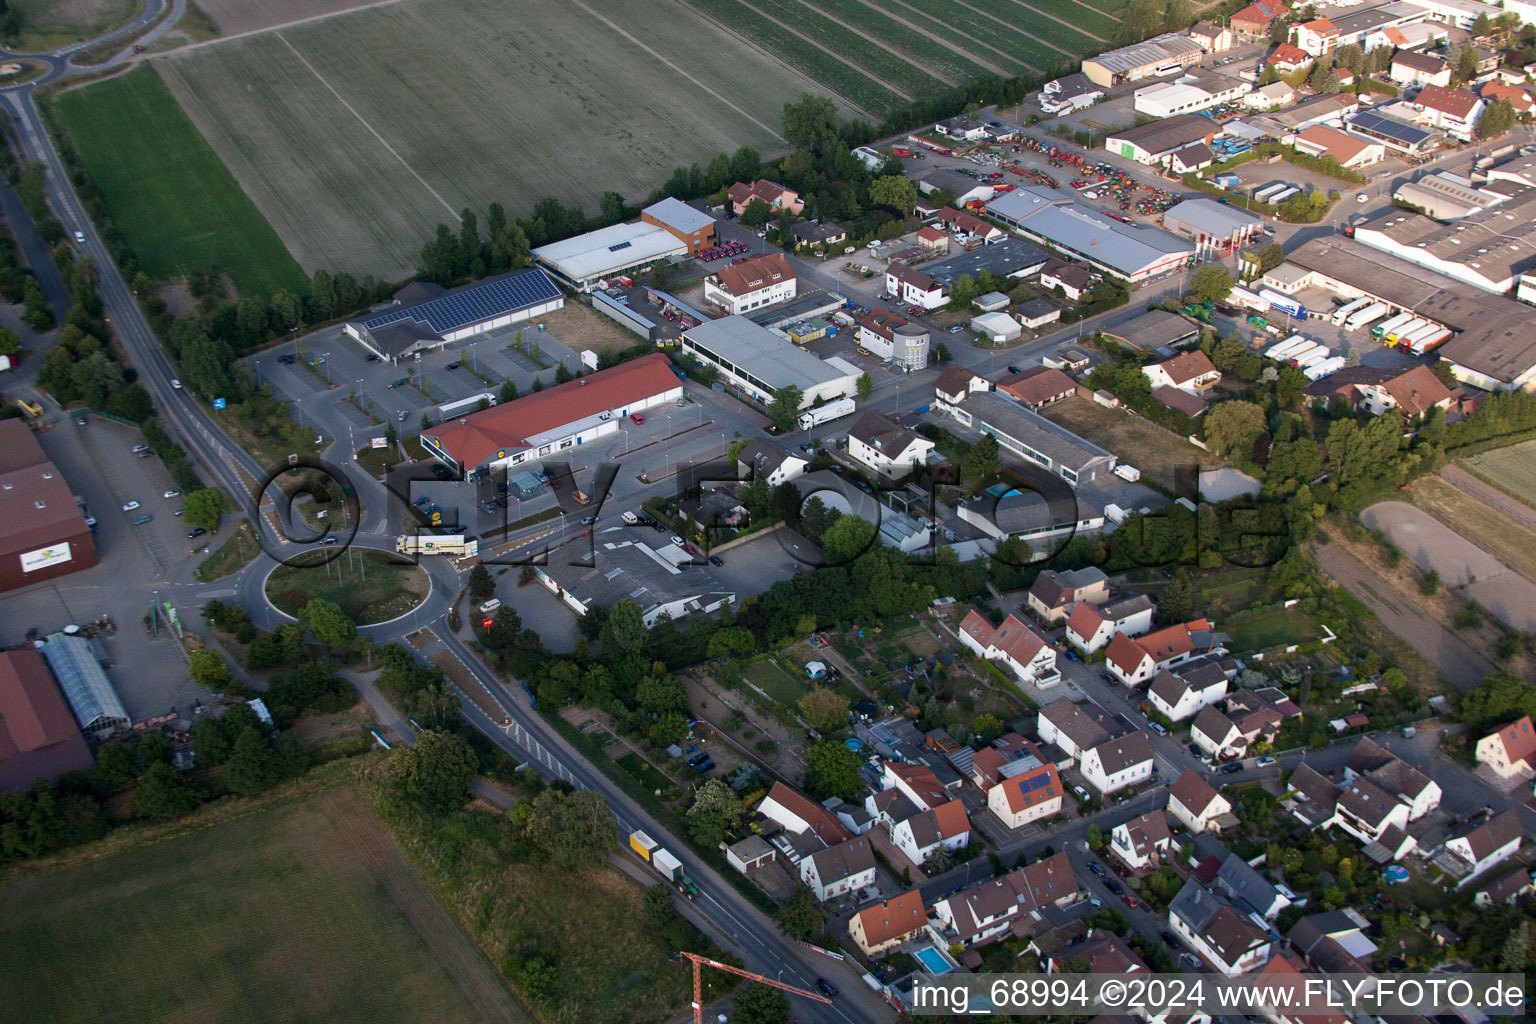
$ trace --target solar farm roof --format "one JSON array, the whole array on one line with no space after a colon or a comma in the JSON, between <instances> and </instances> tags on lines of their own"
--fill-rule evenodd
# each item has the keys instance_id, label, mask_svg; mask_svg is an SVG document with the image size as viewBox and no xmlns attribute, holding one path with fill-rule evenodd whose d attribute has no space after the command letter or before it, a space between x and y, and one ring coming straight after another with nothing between
<instances>
[{"instance_id":1,"label":"solar farm roof","mask_svg":"<svg viewBox=\"0 0 1536 1024\"><path fill-rule=\"evenodd\" d=\"M495 278L451 290L433 299L366 319L362 324L370 332L408 320L426 324L438 337L467 326L560 298L562 293L541 269L523 269Z\"/></svg>"},{"instance_id":2,"label":"solar farm roof","mask_svg":"<svg viewBox=\"0 0 1536 1024\"><path fill-rule=\"evenodd\" d=\"M1412 124L1390 117L1370 111L1361 111L1348 121L1348 127L1374 134L1378 136L1396 141L1406 146L1417 146L1433 137L1434 133Z\"/></svg>"}]
</instances>

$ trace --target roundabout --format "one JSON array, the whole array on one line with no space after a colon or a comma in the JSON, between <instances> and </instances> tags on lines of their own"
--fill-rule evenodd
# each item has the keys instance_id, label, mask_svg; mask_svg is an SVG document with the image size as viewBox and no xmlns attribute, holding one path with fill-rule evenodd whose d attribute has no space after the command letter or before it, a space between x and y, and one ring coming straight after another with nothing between
<instances>
[{"instance_id":1,"label":"roundabout","mask_svg":"<svg viewBox=\"0 0 1536 1024\"><path fill-rule=\"evenodd\" d=\"M373 626L403 617L422 605L432 594L431 576L419 566L385 551L355 548L338 554L328 551L316 551L297 556L287 564L275 564L261 585L267 602L282 615L296 619L310 600L321 599L335 603L359 627Z\"/></svg>"}]
</instances>

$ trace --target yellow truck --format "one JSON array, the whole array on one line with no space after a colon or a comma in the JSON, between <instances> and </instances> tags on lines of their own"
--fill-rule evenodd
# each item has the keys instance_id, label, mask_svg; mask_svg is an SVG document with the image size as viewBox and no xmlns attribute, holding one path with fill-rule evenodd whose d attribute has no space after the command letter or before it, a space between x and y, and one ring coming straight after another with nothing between
<instances>
[{"instance_id":1,"label":"yellow truck","mask_svg":"<svg viewBox=\"0 0 1536 1024\"><path fill-rule=\"evenodd\" d=\"M629 841L630 848L645 861L649 863L652 858L653 852L659 848L659 844L654 841L645 833L638 830L630 834Z\"/></svg>"}]
</instances>

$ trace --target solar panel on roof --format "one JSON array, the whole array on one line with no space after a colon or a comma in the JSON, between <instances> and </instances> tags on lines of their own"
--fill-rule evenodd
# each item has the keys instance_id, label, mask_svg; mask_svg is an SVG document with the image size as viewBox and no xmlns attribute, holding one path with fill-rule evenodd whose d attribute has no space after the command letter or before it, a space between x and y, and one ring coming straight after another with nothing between
<instances>
[{"instance_id":1,"label":"solar panel on roof","mask_svg":"<svg viewBox=\"0 0 1536 1024\"><path fill-rule=\"evenodd\" d=\"M1381 135L1408 144L1417 144L1431 137L1432 133L1417 126L1383 115L1368 111L1361 111L1348 121L1349 126Z\"/></svg>"},{"instance_id":2,"label":"solar panel on roof","mask_svg":"<svg viewBox=\"0 0 1536 1024\"><path fill-rule=\"evenodd\" d=\"M532 269L494 280L362 321L366 330L373 331L407 320L423 323L440 336L471 324L491 319L552 300L560 296L559 290L542 271Z\"/></svg>"},{"instance_id":3,"label":"solar panel on roof","mask_svg":"<svg viewBox=\"0 0 1536 1024\"><path fill-rule=\"evenodd\" d=\"M632 241L627 240L607 247L610 252L616 252L632 246Z\"/></svg>"}]
</instances>

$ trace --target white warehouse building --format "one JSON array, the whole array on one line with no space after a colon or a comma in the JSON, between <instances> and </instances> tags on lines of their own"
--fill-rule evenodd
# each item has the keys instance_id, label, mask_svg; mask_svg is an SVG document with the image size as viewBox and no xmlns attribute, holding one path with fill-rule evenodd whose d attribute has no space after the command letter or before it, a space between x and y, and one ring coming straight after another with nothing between
<instances>
[{"instance_id":1,"label":"white warehouse building","mask_svg":"<svg viewBox=\"0 0 1536 1024\"><path fill-rule=\"evenodd\" d=\"M787 387L798 387L802 394L800 408L807 408L818 399L829 400L854 394L860 369L837 356L824 360L790 342L787 338L742 316L732 316L704 323L683 333L680 347L704 363L715 367L722 378L749 398L764 404L770 402L774 391Z\"/></svg>"},{"instance_id":2,"label":"white warehouse building","mask_svg":"<svg viewBox=\"0 0 1536 1024\"><path fill-rule=\"evenodd\" d=\"M659 261L688 254L688 243L662 227L641 221L614 225L530 250L532 259L561 283L579 292L590 292L604 279L644 269Z\"/></svg>"},{"instance_id":3,"label":"white warehouse building","mask_svg":"<svg viewBox=\"0 0 1536 1024\"><path fill-rule=\"evenodd\" d=\"M414 282L397 292L397 308L385 309L361 320L344 323L343 331L377 356L392 362L517 322L525 321L564 307L564 295L541 269L522 269L446 291L436 284Z\"/></svg>"}]
</instances>

